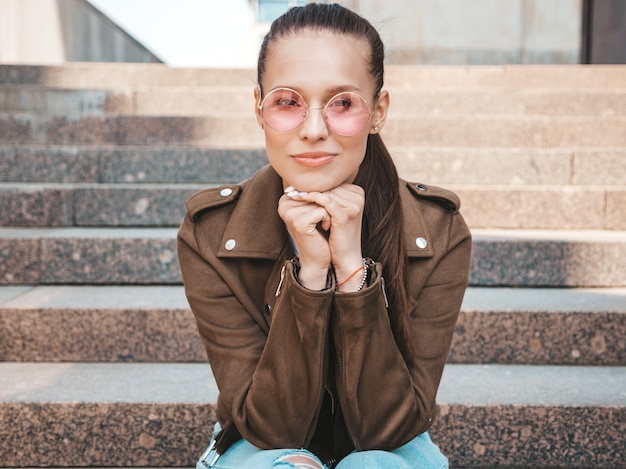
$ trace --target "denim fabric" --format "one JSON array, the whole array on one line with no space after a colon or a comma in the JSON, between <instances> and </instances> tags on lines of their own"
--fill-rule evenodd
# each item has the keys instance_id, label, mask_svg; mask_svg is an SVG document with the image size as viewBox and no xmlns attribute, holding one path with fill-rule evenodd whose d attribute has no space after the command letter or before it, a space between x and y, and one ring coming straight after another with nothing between
<instances>
[{"instance_id":1,"label":"denim fabric","mask_svg":"<svg viewBox=\"0 0 626 469\"><path fill-rule=\"evenodd\" d=\"M393 451L382 451L378 450L353 452L347 456L337 465L335 469L361 469L368 468L377 469L381 468L390 469L448 469L448 461L426 432L420 435L401 447ZM303 466L291 465L284 460L284 456L295 454L309 455L318 461L316 457L306 450L300 449L285 449L263 450L259 449L242 439L231 446L224 454L219 456L212 466L208 466L209 460L204 464L201 460L197 464L196 469L260 469L300 467L308 468L313 466ZM214 437L220 429L219 424L215 425ZM320 463L321 467L327 468Z\"/></svg>"}]
</instances>

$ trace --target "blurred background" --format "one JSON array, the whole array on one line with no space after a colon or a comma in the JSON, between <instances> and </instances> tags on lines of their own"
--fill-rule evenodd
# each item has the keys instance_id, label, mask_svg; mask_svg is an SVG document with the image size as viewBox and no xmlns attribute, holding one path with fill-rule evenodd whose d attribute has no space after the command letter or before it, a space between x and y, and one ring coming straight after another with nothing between
<instances>
[{"instance_id":1,"label":"blurred background","mask_svg":"<svg viewBox=\"0 0 626 469\"><path fill-rule=\"evenodd\" d=\"M163 62L174 67L254 67L259 44L271 21L291 6L305 4L305 0L0 0L0 63L57 64L76 61L103 62ZM621 0L452 0L346 0L341 3L364 15L376 25L385 40L389 64L567 64L590 63L599 64L626 63L626 2Z\"/></svg>"}]
</instances>

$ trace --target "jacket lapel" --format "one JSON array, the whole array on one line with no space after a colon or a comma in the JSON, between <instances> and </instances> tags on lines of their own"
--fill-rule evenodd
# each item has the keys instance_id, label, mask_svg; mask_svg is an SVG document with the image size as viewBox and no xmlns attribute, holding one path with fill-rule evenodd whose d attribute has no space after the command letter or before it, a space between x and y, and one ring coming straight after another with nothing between
<instances>
[{"instance_id":1,"label":"jacket lapel","mask_svg":"<svg viewBox=\"0 0 626 469\"><path fill-rule=\"evenodd\" d=\"M218 257L241 257L276 260L282 251L287 241L287 233L284 223L277 213L278 201L283 193L282 180L271 166L266 166L254 176L241 184L241 192L225 229L218 253ZM235 247L229 250L226 246L233 247L233 241Z\"/></svg>"}]
</instances>

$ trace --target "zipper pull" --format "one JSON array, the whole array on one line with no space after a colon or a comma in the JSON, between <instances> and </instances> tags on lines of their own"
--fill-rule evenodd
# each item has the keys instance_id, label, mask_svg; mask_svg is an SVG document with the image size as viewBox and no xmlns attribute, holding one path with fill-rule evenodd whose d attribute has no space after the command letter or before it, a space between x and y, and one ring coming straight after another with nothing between
<instances>
[{"instance_id":1,"label":"zipper pull","mask_svg":"<svg viewBox=\"0 0 626 469\"><path fill-rule=\"evenodd\" d=\"M281 270L280 280L278 286L276 290L275 296L278 297L281 291L285 276L285 271L286 267L284 264Z\"/></svg>"},{"instance_id":2,"label":"zipper pull","mask_svg":"<svg viewBox=\"0 0 626 469\"><path fill-rule=\"evenodd\" d=\"M381 276L381 287L384 298L385 304L385 306L388 310L389 305L388 300L385 289L385 284L384 277Z\"/></svg>"},{"instance_id":3,"label":"zipper pull","mask_svg":"<svg viewBox=\"0 0 626 469\"><path fill-rule=\"evenodd\" d=\"M334 415L335 413L335 399L333 394L329 386L326 383L325 388L326 392L329 394L331 401L331 414Z\"/></svg>"}]
</instances>

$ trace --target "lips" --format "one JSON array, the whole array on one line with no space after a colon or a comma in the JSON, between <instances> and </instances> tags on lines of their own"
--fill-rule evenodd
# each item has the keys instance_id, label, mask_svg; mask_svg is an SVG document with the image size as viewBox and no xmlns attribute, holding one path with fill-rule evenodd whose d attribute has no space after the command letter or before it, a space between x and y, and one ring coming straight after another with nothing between
<instances>
[{"instance_id":1,"label":"lips","mask_svg":"<svg viewBox=\"0 0 626 469\"><path fill-rule=\"evenodd\" d=\"M291 157L297 162L302 165L311 167L320 166L324 165L329 163L335 158L336 154L327 152L306 152L302 153L296 154Z\"/></svg>"}]
</instances>

